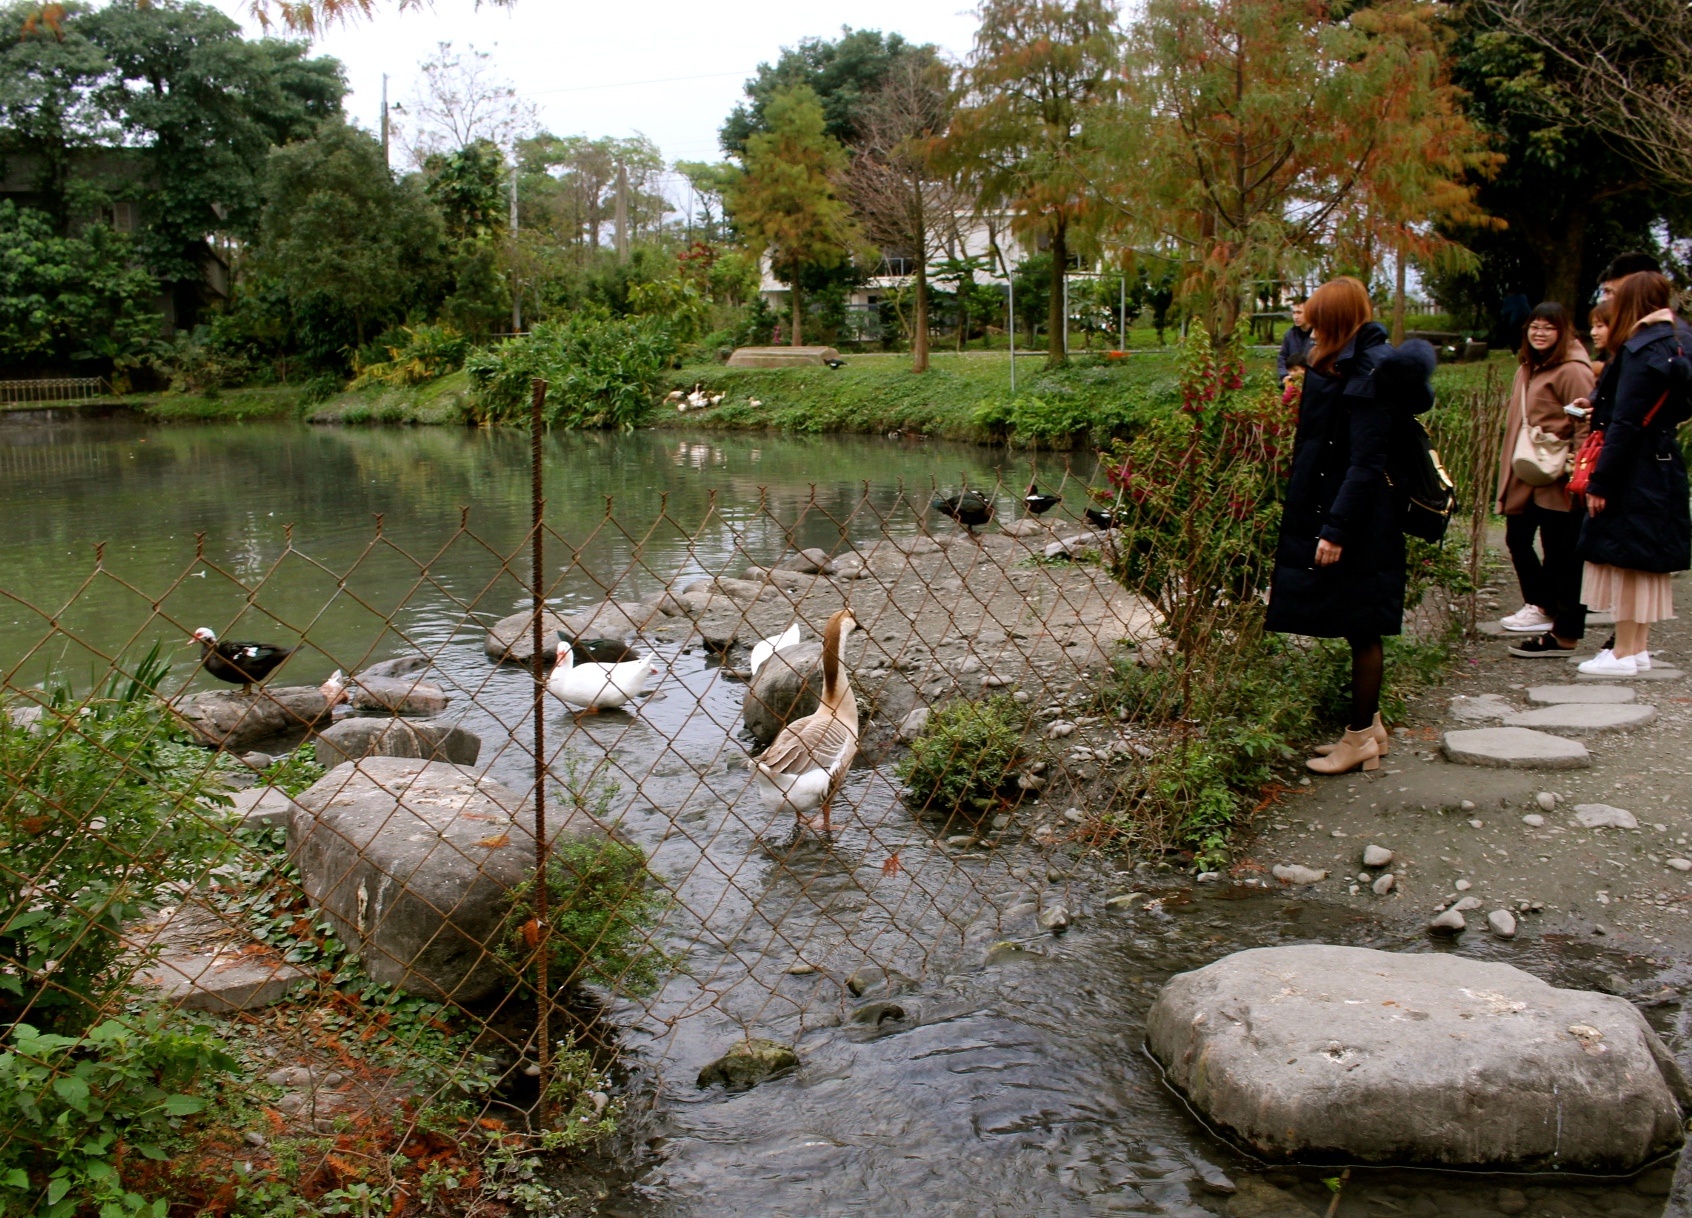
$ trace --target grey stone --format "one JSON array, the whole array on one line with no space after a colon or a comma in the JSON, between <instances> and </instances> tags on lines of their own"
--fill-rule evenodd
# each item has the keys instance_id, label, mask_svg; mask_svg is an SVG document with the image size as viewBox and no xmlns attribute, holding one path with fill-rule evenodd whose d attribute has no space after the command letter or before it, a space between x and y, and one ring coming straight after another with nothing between
<instances>
[{"instance_id":1,"label":"grey stone","mask_svg":"<svg viewBox=\"0 0 1692 1218\"><path fill-rule=\"evenodd\" d=\"M243 828L286 826L296 807L295 801L274 786L260 785L233 794L233 810Z\"/></svg>"},{"instance_id":2,"label":"grey stone","mask_svg":"<svg viewBox=\"0 0 1692 1218\"><path fill-rule=\"evenodd\" d=\"M868 994L896 995L916 985L911 978L896 970L872 964L861 966L846 978L847 989L855 998Z\"/></svg>"},{"instance_id":3,"label":"grey stone","mask_svg":"<svg viewBox=\"0 0 1692 1218\"><path fill-rule=\"evenodd\" d=\"M1638 829L1638 820L1630 811L1599 803L1574 805L1574 821L1583 828L1605 828Z\"/></svg>"},{"instance_id":4,"label":"grey stone","mask_svg":"<svg viewBox=\"0 0 1692 1218\"><path fill-rule=\"evenodd\" d=\"M662 612L657 606L637 601L606 601L587 609L571 614L563 619L563 630L573 638L595 637L631 641L643 630L662 618Z\"/></svg>"},{"instance_id":5,"label":"grey stone","mask_svg":"<svg viewBox=\"0 0 1692 1218\"><path fill-rule=\"evenodd\" d=\"M818 707L822 684L822 644L816 640L795 645L774 654L761 667L747 688L743 698L743 722L746 729L760 743L770 743L787 723L813 713Z\"/></svg>"},{"instance_id":6,"label":"grey stone","mask_svg":"<svg viewBox=\"0 0 1692 1218\"><path fill-rule=\"evenodd\" d=\"M1528 701L1538 705L1585 704L1591 705L1608 704L1616 705L1634 702L1637 692L1629 687L1592 684L1580 685L1549 685L1532 687L1527 690Z\"/></svg>"},{"instance_id":7,"label":"grey stone","mask_svg":"<svg viewBox=\"0 0 1692 1218\"><path fill-rule=\"evenodd\" d=\"M1483 694L1474 696L1459 695L1451 699L1449 709L1452 717L1463 722L1482 722L1499 720L1516 712L1516 708L1508 700L1497 694Z\"/></svg>"},{"instance_id":8,"label":"grey stone","mask_svg":"<svg viewBox=\"0 0 1692 1218\"><path fill-rule=\"evenodd\" d=\"M1061 556L1074 557L1107 542L1113 543L1119 531L1113 530L1081 532L1048 544L1044 547L1044 558L1051 559Z\"/></svg>"},{"instance_id":9,"label":"grey stone","mask_svg":"<svg viewBox=\"0 0 1692 1218\"><path fill-rule=\"evenodd\" d=\"M1454 903L1450 908L1458 913L1465 913L1480 908L1482 903L1479 898L1472 896L1464 896Z\"/></svg>"},{"instance_id":10,"label":"grey stone","mask_svg":"<svg viewBox=\"0 0 1692 1218\"><path fill-rule=\"evenodd\" d=\"M349 717L324 730L314 740L318 764L330 769L343 763L373 756L437 760L462 765L475 765L482 742L477 735L459 726L432 721L397 718Z\"/></svg>"},{"instance_id":11,"label":"grey stone","mask_svg":"<svg viewBox=\"0 0 1692 1218\"><path fill-rule=\"evenodd\" d=\"M1453 908L1440 913L1430 921L1429 928L1430 932L1449 935L1458 935L1467 930L1467 923L1463 913Z\"/></svg>"},{"instance_id":12,"label":"grey stone","mask_svg":"<svg viewBox=\"0 0 1692 1218\"><path fill-rule=\"evenodd\" d=\"M1554 811L1558 802L1558 798L1553 792L1541 791L1536 794L1535 801L1542 811L1549 812Z\"/></svg>"},{"instance_id":13,"label":"grey stone","mask_svg":"<svg viewBox=\"0 0 1692 1218\"><path fill-rule=\"evenodd\" d=\"M1315 884L1327 878L1329 872L1295 864L1277 864L1271 868L1272 875L1277 879L1289 885L1299 886Z\"/></svg>"},{"instance_id":14,"label":"grey stone","mask_svg":"<svg viewBox=\"0 0 1692 1218\"><path fill-rule=\"evenodd\" d=\"M904 718L897 731L897 739L903 742L908 742L919 736L927 726L931 713L927 706L913 708Z\"/></svg>"},{"instance_id":15,"label":"grey stone","mask_svg":"<svg viewBox=\"0 0 1692 1218\"><path fill-rule=\"evenodd\" d=\"M328 917L339 937L358 953L371 979L459 1002L472 1001L511 984L511 971L492 951L509 891L533 873L533 808L505 785L449 763L390 757L368 757L338 766L297 798L300 809L289 822L288 845L309 903ZM587 815L564 806L551 809L549 836L602 840L606 834Z\"/></svg>"},{"instance_id":16,"label":"grey stone","mask_svg":"<svg viewBox=\"0 0 1692 1218\"><path fill-rule=\"evenodd\" d=\"M1394 851L1377 844L1370 844L1363 850L1362 861L1364 866L1375 868L1385 867L1394 860Z\"/></svg>"},{"instance_id":17,"label":"grey stone","mask_svg":"<svg viewBox=\"0 0 1692 1218\"><path fill-rule=\"evenodd\" d=\"M1457 891L1464 892L1473 887L1472 882L1465 878L1460 878L1455 881L1453 886Z\"/></svg>"},{"instance_id":18,"label":"grey stone","mask_svg":"<svg viewBox=\"0 0 1692 1218\"><path fill-rule=\"evenodd\" d=\"M1570 735L1623 731L1651 722L1657 716L1655 707L1648 704L1590 704L1567 703L1542 707L1505 718L1505 725Z\"/></svg>"},{"instance_id":19,"label":"grey stone","mask_svg":"<svg viewBox=\"0 0 1692 1218\"><path fill-rule=\"evenodd\" d=\"M1545 819L1542 815L1535 813L1531 813L1525 815L1521 818L1522 822L1530 827L1535 828L1542 827L1545 823Z\"/></svg>"},{"instance_id":20,"label":"grey stone","mask_svg":"<svg viewBox=\"0 0 1692 1218\"><path fill-rule=\"evenodd\" d=\"M810 574L834 574L835 565L828 553L820 548L813 547L801 550L795 554L783 559L777 566L781 569Z\"/></svg>"},{"instance_id":21,"label":"grey stone","mask_svg":"<svg viewBox=\"0 0 1692 1218\"><path fill-rule=\"evenodd\" d=\"M1040 928L1055 933L1059 933L1067 929L1071 923L1071 915L1065 906L1058 904L1043 909L1038 916L1037 921Z\"/></svg>"},{"instance_id":22,"label":"grey stone","mask_svg":"<svg viewBox=\"0 0 1692 1218\"><path fill-rule=\"evenodd\" d=\"M1067 737L1075 732L1077 726L1072 722L1060 719L1054 721L1047 725L1042 734L1048 739L1059 739Z\"/></svg>"},{"instance_id":23,"label":"grey stone","mask_svg":"<svg viewBox=\"0 0 1692 1218\"><path fill-rule=\"evenodd\" d=\"M148 988L145 996L160 1002L192 1010L224 1013L259 1009L282 1000L294 985L309 975L303 970L286 963L272 953L254 954L235 949L219 949L208 954L167 950L138 975L138 980Z\"/></svg>"},{"instance_id":24,"label":"grey stone","mask_svg":"<svg viewBox=\"0 0 1692 1218\"><path fill-rule=\"evenodd\" d=\"M413 653L395 657L373 664L356 674L355 680L370 678L399 678L423 671L432 663L427 656L417 653Z\"/></svg>"},{"instance_id":25,"label":"grey stone","mask_svg":"<svg viewBox=\"0 0 1692 1218\"><path fill-rule=\"evenodd\" d=\"M1452 762L1492 767L1560 770L1590 766L1590 756L1584 746L1577 741L1521 727L1504 727L1450 731L1446 733L1443 743L1444 753Z\"/></svg>"},{"instance_id":26,"label":"grey stone","mask_svg":"<svg viewBox=\"0 0 1692 1218\"><path fill-rule=\"evenodd\" d=\"M1373 892L1379 896L1384 896L1391 892L1396 884L1396 877L1393 873L1387 872L1378 876L1370 886Z\"/></svg>"},{"instance_id":27,"label":"grey stone","mask_svg":"<svg viewBox=\"0 0 1692 1218\"><path fill-rule=\"evenodd\" d=\"M1487 915L1488 926L1491 932L1499 938L1508 939L1514 938L1517 932L1517 923L1515 917L1508 909L1495 909Z\"/></svg>"},{"instance_id":28,"label":"grey stone","mask_svg":"<svg viewBox=\"0 0 1692 1218\"><path fill-rule=\"evenodd\" d=\"M507 662L525 665L531 664L534 652L533 643L533 612L527 609L497 621L490 629L484 643L484 654L497 662ZM547 649L555 647L557 632L564 628L564 618L547 609L542 615L542 643L543 661L551 664L552 657Z\"/></svg>"},{"instance_id":29,"label":"grey stone","mask_svg":"<svg viewBox=\"0 0 1692 1218\"><path fill-rule=\"evenodd\" d=\"M897 1002L882 1000L877 1000L863 1005L853 1010L849 1018L852 1023L878 1026L884 1022L905 1020L908 1016L906 1008Z\"/></svg>"},{"instance_id":30,"label":"grey stone","mask_svg":"<svg viewBox=\"0 0 1692 1218\"><path fill-rule=\"evenodd\" d=\"M1247 950L1170 980L1147 1017L1148 1046L1197 1109L1263 1155L1475 1166L1557 1165L1564 1171L1627 1171L1681 1143L1681 1106L1692 1099L1681 1071L1638 1011L1624 999L1600 993L1558 989L1514 967L1443 953L1409 954L1339 946L1303 945Z\"/></svg>"},{"instance_id":31,"label":"grey stone","mask_svg":"<svg viewBox=\"0 0 1692 1218\"><path fill-rule=\"evenodd\" d=\"M255 750L242 754L241 761L251 769L262 772L274 763L275 759L271 754Z\"/></svg>"},{"instance_id":32,"label":"grey stone","mask_svg":"<svg viewBox=\"0 0 1692 1218\"><path fill-rule=\"evenodd\" d=\"M233 752L245 752L262 740L310 728L330 714L329 702L317 686L258 686L251 696L236 690L215 690L195 694L172 704L172 708L201 743Z\"/></svg>"},{"instance_id":33,"label":"grey stone","mask_svg":"<svg viewBox=\"0 0 1692 1218\"><path fill-rule=\"evenodd\" d=\"M348 697L353 713L361 715L382 715L395 714L425 716L438 714L445 710L450 698L441 686L409 674L401 677L359 675L351 684Z\"/></svg>"},{"instance_id":34,"label":"grey stone","mask_svg":"<svg viewBox=\"0 0 1692 1218\"><path fill-rule=\"evenodd\" d=\"M1666 860L1667 866L1679 872L1692 872L1692 860L1679 857L1671 857Z\"/></svg>"},{"instance_id":35,"label":"grey stone","mask_svg":"<svg viewBox=\"0 0 1692 1218\"><path fill-rule=\"evenodd\" d=\"M702 1089L719 1083L731 1090L745 1090L771 1078L790 1072L799 1065L797 1055L790 1046L759 1038L750 1038L733 1046L726 1054L705 1066L700 1072L696 1084Z\"/></svg>"},{"instance_id":36,"label":"grey stone","mask_svg":"<svg viewBox=\"0 0 1692 1218\"><path fill-rule=\"evenodd\" d=\"M1685 674L1682 670L1657 666L1650 669L1638 671L1633 676L1619 677L1614 675L1578 673L1576 680L1585 683L1605 682L1621 680L1634 681L1673 681L1682 679Z\"/></svg>"}]
</instances>

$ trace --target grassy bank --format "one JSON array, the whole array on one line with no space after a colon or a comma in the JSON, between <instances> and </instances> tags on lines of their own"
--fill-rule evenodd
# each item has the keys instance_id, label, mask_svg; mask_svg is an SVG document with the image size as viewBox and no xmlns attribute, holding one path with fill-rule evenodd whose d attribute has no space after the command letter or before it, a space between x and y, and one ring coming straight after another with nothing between
<instances>
[{"instance_id":1,"label":"grassy bank","mask_svg":"<svg viewBox=\"0 0 1692 1218\"><path fill-rule=\"evenodd\" d=\"M147 420L161 422L194 421L235 421L301 417L305 409L305 391L298 385L226 389L208 394L146 393L101 397L75 403L24 403L0 405L0 413L49 409L86 411L92 418L115 413L137 415Z\"/></svg>"},{"instance_id":2,"label":"grassy bank","mask_svg":"<svg viewBox=\"0 0 1692 1218\"><path fill-rule=\"evenodd\" d=\"M1021 443L1062 449L1135 429L1136 422L1179 401L1175 350L1136 351L1114 362L1097 356L1075 356L1068 367L1047 372L1042 357L1018 355L1016 391L1011 390L1009 357L1004 352L936 353L928 374L914 374L905 354L851 356L838 368L731 369L717 364L683 366L670 375L664 391L700 389L723 398L716 407L683 412L662 404L652 420L657 426L718 429L763 429L815 433L883 433L899 431L967 441L1000 442L1013 438ZM1441 365L1434 379L1442 400L1484 382L1487 363ZM1248 377L1272 376L1272 353L1256 348L1247 355ZM1507 382L1510 366L1502 355L1491 364Z\"/></svg>"},{"instance_id":3,"label":"grassy bank","mask_svg":"<svg viewBox=\"0 0 1692 1218\"><path fill-rule=\"evenodd\" d=\"M468 373L459 371L421 385L404 387L374 386L340 393L312 407L304 416L312 423L338 424L389 423L427 425L463 424L466 420L464 405L471 388Z\"/></svg>"}]
</instances>

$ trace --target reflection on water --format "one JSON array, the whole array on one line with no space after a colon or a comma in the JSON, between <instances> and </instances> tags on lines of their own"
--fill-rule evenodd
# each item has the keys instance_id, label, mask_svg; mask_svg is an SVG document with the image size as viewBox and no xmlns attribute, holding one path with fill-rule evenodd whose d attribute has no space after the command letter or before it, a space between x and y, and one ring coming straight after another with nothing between
<instances>
[{"instance_id":1,"label":"reflection on water","mask_svg":"<svg viewBox=\"0 0 1692 1218\"><path fill-rule=\"evenodd\" d=\"M1104 856L1076 858L1017 839L963 858L935 843L938 827L911 820L886 769L854 770L840 806L851 810L835 845L787 841L757 801L738 730L741 689L697 649L664 646L659 691L637 711L574 720L552 704L549 746L619 788L610 810L675 895L663 932L683 968L658 994L612 1011L652 1105L635 1179L602 1212L663 1215L1220 1215L1227 1204L1201 1177L1261 1171L1200 1128L1167 1092L1141 1051L1143 1015L1164 979L1244 946L1314 941L1430 951L1426 938L1315 904L1241 890L1189 889ZM484 659L482 625L527 603L504 559L520 549L528 521L528 448L521 435L453 430L317 430L285 425L153 428L117 423L53 426L0 421L0 672L21 685L55 668L74 678L105 656L185 637L196 624L274 641L310 638L280 679L307 682L411 644L428 650L458 718L484 738L483 767L526 786L531 686L525 673ZM992 483L1003 456L986 449L860 440L646 434L550 438L546 482L558 604L640 596L691 572L733 572L789 549L916 530L933 484ZM1596 1185L1401 1173L1357 1173L1338 1215L1496 1215L1503 1187L1520 1188L1536 1215L1660 1214L1659 1181ZM1564 985L1651 975L1659 966L1548 938L1501 947L1475 936L1463 952L1499 955ZM693 1086L699 1068L748 1033L796 1044L802 1069L739 1096ZM1324 1169L1271 1175L1296 1212L1325 1213ZM854 995L844 981L867 963L910 976L890 993ZM1077 920L1061 938L1036 931L1035 910L1060 900ZM1131 912L1106 909L1105 898L1138 887L1160 898ZM207 684L185 651L176 678ZM1015 488L1027 469L1020 457L1002 475ZM105 543L104 568L91 575L94 544ZM1061 485L1061 461L1040 480ZM1071 482L1065 511L1083 503Z\"/></svg>"}]
</instances>

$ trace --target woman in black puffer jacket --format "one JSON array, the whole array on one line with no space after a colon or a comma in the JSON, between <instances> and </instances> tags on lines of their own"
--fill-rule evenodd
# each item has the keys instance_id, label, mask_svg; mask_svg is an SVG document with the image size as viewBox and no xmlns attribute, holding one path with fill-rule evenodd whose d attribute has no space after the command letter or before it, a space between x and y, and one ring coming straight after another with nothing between
<instances>
[{"instance_id":1,"label":"woman in black puffer jacket","mask_svg":"<svg viewBox=\"0 0 1692 1218\"><path fill-rule=\"evenodd\" d=\"M1579 554L1585 561L1581 598L1590 608L1615 614L1615 644L1579 667L1585 674L1627 677L1651 666L1648 639L1650 623L1674 617L1671 575L1692 565L1692 514L1689 510L1687 473L1674 431L1687 416L1692 388L1692 331L1670 311L1671 282L1655 272L1640 272L1624 278L1615 290L1608 348L1612 356L1596 394L1591 426L1604 434L1602 450L1585 495L1586 518L1581 525Z\"/></svg>"},{"instance_id":2,"label":"woman in black puffer jacket","mask_svg":"<svg viewBox=\"0 0 1692 1218\"><path fill-rule=\"evenodd\" d=\"M1348 276L1322 285L1306 304L1306 316L1313 333L1266 621L1268 629L1311 636L1346 638L1352 651L1352 710L1345 737L1306 764L1322 775L1377 769L1388 737L1378 714L1383 671L1382 636L1401 632L1406 576L1401 507L1387 477L1397 409L1426 409L1431 362L1417 352L1394 353L1384 330L1372 320L1367 290Z\"/></svg>"}]
</instances>

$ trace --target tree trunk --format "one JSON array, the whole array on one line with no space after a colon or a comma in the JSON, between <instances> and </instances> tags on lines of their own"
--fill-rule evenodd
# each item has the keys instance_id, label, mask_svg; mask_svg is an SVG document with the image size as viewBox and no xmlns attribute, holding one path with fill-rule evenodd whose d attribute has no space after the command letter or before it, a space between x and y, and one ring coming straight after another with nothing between
<instances>
[{"instance_id":1,"label":"tree trunk","mask_svg":"<svg viewBox=\"0 0 1692 1218\"><path fill-rule=\"evenodd\" d=\"M916 373L928 372L930 365L929 324L929 296L925 262L920 253L916 262L915 279L915 319L912 335L912 370Z\"/></svg>"},{"instance_id":2,"label":"tree trunk","mask_svg":"<svg viewBox=\"0 0 1692 1218\"><path fill-rule=\"evenodd\" d=\"M1580 291L1587 218L1587 209L1583 203L1571 203L1568 208L1551 218L1545 240L1538 245L1544 270L1545 298L1565 305L1574 316L1582 304Z\"/></svg>"},{"instance_id":3,"label":"tree trunk","mask_svg":"<svg viewBox=\"0 0 1692 1218\"><path fill-rule=\"evenodd\" d=\"M802 346L802 311L800 290L796 281L791 284L790 296L792 309L790 345L794 347Z\"/></svg>"},{"instance_id":4,"label":"tree trunk","mask_svg":"<svg viewBox=\"0 0 1692 1218\"><path fill-rule=\"evenodd\" d=\"M1064 291L1066 279L1068 255L1066 223L1060 218L1051 234L1052 263L1048 312L1048 367L1066 363L1066 341L1067 318L1064 306Z\"/></svg>"},{"instance_id":5,"label":"tree trunk","mask_svg":"<svg viewBox=\"0 0 1692 1218\"><path fill-rule=\"evenodd\" d=\"M1403 344L1404 339L1406 304L1406 272L1404 243L1401 239L1397 244L1395 256L1395 279L1393 313L1390 341L1395 345Z\"/></svg>"}]
</instances>

